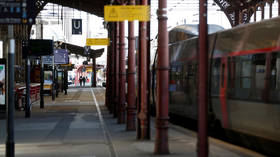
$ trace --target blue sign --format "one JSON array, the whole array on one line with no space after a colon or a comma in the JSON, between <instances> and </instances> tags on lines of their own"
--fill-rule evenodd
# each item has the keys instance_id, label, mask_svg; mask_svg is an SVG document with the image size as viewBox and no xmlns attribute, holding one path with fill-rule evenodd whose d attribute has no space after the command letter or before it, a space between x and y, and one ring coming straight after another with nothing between
<instances>
[{"instance_id":1,"label":"blue sign","mask_svg":"<svg viewBox=\"0 0 280 157\"><path fill-rule=\"evenodd\" d=\"M54 63L57 64L68 64L69 62L68 50L66 49L55 49L54 52Z\"/></svg>"},{"instance_id":2,"label":"blue sign","mask_svg":"<svg viewBox=\"0 0 280 157\"><path fill-rule=\"evenodd\" d=\"M53 56L42 56L43 58L42 57L43 61L43 64L53 64Z\"/></svg>"},{"instance_id":3,"label":"blue sign","mask_svg":"<svg viewBox=\"0 0 280 157\"><path fill-rule=\"evenodd\" d=\"M42 56L43 58L43 63L46 64L53 64L53 58L54 56L54 64L68 64L69 62L68 50L66 49L55 49L53 54L55 55L53 56L52 55L46 56Z\"/></svg>"}]
</instances>

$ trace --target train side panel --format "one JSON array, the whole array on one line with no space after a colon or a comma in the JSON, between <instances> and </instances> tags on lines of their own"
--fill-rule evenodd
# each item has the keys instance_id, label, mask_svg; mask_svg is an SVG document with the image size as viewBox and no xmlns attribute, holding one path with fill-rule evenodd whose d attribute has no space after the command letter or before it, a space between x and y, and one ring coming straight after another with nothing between
<instances>
[{"instance_id":1,"label":"train side panel","mask_svg":"<svg viewBox=\"0 0 280 157\"><path fill-rule=\"evenodd\" d=\"M222 127L226 129L267 140L263 143L254 144L255 140L247 141L264 149L277 154L277 149L266 142L271 141L279 146L280 140L280 96L280 18L277 18L261 22L242 26L229 30L216 33L209 36L209 76L210 94L209 113L211 112L217 120L221 122ZM197 56L198 48L197 37L187 40L170 44L170 112L178 115L197 120L197 84L197 65Z\"/></svg>"}]
</instances>

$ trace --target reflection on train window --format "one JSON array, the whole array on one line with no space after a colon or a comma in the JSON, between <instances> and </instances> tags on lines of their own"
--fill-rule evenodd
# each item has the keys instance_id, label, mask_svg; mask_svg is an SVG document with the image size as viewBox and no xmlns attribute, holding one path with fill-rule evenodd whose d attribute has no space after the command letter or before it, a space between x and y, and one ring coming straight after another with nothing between
<instances>
[{"instance_id":1,"label":"reflection on train window","mask_svg":"<svg viewBox=\"0 0 280 157\"><path fill-rule=\"evenodd\" d=\"M228 79L229 77L228 82L229 80L228 84L228 87L231 88L235 88L235 79L236 75L235 77L236 67L236 58L234 57L230 57L232 58L228 58L228 67L229 65L228 72L228 77L229 75Z\"/></svg>"},{"instance_id":2,"label":"reflection on train window","mask_svg":"<svg viewBox=\"0 0 280 157\"><path fill-rule=\"evenodd\" d=\"M276 84L276 89L280 89L280 56L278 56L276 60L276 67L275 72L276 70L276 81L277 79Z\"/></svg>"},{"instance_id":3,"label":"reflection on train window","mask_svg":"<svg viewBox=\"0 0 280 157\"><path fill-rule=\"evenodd\" d=\"M272 53L271 64L271 70L270 75L271 73L270 84L270 88L274 90L277 89L276 84L276 76L277 78L276 73L277 69L276 65L277 59L277 53Z\"/></svg>"},{"instance_id":4,"label":"reflection on train window","mask_svg":"<svg viewBox=\"0 0 280 157\"><path fill-rule=\"evenodd\" d=\"M188 73L188 77L190 77L194 76L194 65L190 64L188 66L188 71L187 69Z\"/></svg>"},{"instance_id":5,"label":"reflection on train window","mask_svg":"<svg viewBox=\"0 0 280 157\"><path fill-rule=\"evenodd\" d=\"M172 91L178 90L182 90L184 88L180 85L184 84L182 83L183 79L182 71L183 69L183 64L179 63L177 64L171 64L170 67L169 77L170 79L170 86L172 86Z\"/></svg>"},{"instance_id":6,"label":"reflection on train window","mask_svg":"<svg viewBox=\"0 0 280 157\"><path fill-rule=\"evenodd\" d=\"M264 85L265 75L265 60L266 62L265 57L267 55L263 54L255 54L253 57L252 62L253 60L253 64L255 67L255 82L254 80L255 84L255 88L258 89L264 89L265 83Z\"/></svg>"},{"instance_id":7,"label":"reflection on train window","mask_svg":"<svg viewBox=\"0 0 280 157\"><path fill-rule=\"evenodd\" d=\"M242 60L241 69L242 67L241 72L241 87L244 88L251 88L251 73L252 65L250 60L244 60L243 62Z\"/></svg>"},{"instance_id":8,"label":"reflection on train window","mask_svg":"<svg viewBox=\"0 0 280 157\"><path fill-rule=\"evenodd\" d=\"M220 74L220 66L221 62L219 57L218 59L214 59L212 65L212 70L211 74L212 72L211 79L211 91L212 95L219 95L219 90Z\"/></svg>"}]
</instances>

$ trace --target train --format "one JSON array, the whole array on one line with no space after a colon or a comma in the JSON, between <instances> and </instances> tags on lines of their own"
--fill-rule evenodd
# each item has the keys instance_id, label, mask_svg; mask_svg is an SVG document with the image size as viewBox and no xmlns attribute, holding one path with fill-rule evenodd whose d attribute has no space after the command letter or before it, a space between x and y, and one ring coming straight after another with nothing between
<instances>
[{"instance_id":1,"label":"train","mask_svg":"<svg viewBox=\"0 0 280 157\"><path fill-rule=\"evenodd\" d=\"M209 126L220 128L227 137L235 142L239 143L270 156L280 156L280 62L280 17L276 17L271 19L253 23L245 24L230 29L224 30L217 27L212 27L214 31L208 35L208 41L209 67L208 71L209 85L209 103L208 112ZM169 60L170 64L169 77L169 113L197 121L198 117L198 41L197 31L193 31L195 27L185 26L178 26L169 32ZM154 70L156 66L156 59L153 60L152 81L156 76ZM156 83L153 81L152 85L153 93L153 101L155 101L155 92Z\"/></svg>"}]
</instances>

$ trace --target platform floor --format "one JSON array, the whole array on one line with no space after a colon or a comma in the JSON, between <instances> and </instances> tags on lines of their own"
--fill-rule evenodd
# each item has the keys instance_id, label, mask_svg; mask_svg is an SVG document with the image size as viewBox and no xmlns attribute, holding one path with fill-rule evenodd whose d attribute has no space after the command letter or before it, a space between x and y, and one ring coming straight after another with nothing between
<instances>
[{"instance_id":1,"label":"platform floor","mask_svg":"<svg viewBox=\"0 0 280 157\"><path fill-rule=\"evenodd\" d=\"M141 157L146 157L161 156L153 154L155 129L153 119L151 128L152 139L147 141L142 141L136 140L136 132L132 131L126 132L124 124L117 124L116 120L109 114L104 105L105 101L105 88L100 87L98 88L73 88L68 90L68 95L60 94L56 101L51 101L51 97L45 96L45 109L40 109L39 103L35 103L32 108L31 118L25 119L23 111L17 111L15 118L15 153L17 157ZM169 144L170 154L164 156L177 157L196 157L196 133L178 126L170 125L169 134ZM264 157L255 152L214 139L210 138L210 157ZM5 153L6 125L5 119L0 119L0 157L4 157Z\"/></svg>"}]
</instances>

